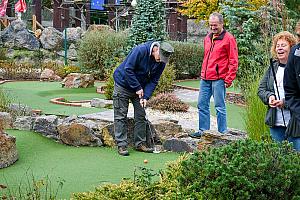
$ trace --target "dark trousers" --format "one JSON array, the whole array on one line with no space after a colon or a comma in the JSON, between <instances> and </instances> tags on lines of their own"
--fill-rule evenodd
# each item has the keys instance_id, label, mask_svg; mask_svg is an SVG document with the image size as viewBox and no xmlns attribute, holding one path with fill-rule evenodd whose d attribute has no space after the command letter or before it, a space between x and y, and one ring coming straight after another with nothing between
<instances>
[{"instance_id":1,"label":"dark trousers","mask_svg":"<svg viewBox=\"0 0 300 200\"><path fill-rule=\"evenodd\" d=\"M113 95L114 118L114 124L115 124L114 128L115 140L118 147L123 146L128 146L127 135L127 116L128 112L129 100L131 101L134 107L134 122L135 120L134 129L134 143L136 147L142 143L146 143L146 125L145 112L144 108L140 104L140 100L138 96L135 92L130 91L116 84L115 83Z\"/></svg>"}]
</instances>

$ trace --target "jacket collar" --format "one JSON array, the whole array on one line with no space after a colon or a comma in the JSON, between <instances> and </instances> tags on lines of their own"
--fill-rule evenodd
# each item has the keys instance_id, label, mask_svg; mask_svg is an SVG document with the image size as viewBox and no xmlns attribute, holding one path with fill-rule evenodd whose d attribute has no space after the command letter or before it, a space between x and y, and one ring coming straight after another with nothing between
<instances>
[{"instance_id":1,"label":"jacket collar","mask_svg":"<svg viewBox=\"0 0 300 200\"><path fill-rule=\"evenodd\" d=\"M213 39L216 40L223 40L224 37L226 32L227 32L224 28L223 30L219 36ZM213 35L213 33L210 33L209 36L212 41Z\"/></svg>"}]
</instances>

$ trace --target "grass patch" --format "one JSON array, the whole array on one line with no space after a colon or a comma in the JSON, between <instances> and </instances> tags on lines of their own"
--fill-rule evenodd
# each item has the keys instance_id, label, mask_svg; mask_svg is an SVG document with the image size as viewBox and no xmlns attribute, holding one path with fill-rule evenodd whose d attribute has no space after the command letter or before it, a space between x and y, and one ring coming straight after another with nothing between
<instances>
[{"instance_id":1,"label":"grass patch","mask_svg":"<svg viewBox=\"0 0 300 200\"><path fill-rule=\"evenodd\" d=\"M11 191L16 191L20 185L29 185L25 182L33 176L37 179L41 179L48 176L51 181L53 190L57 188L59 183L63 180L63 190L59 192L58 197L69 199L72 192L81 192L93 190L95 186L98 186L104 183L118 183L124 178L133 178L134 170L136 166L146 166L158 172L159 169L164 169L166 161L172 161L177 159L180 154L173 153L149 154L135 151L130 149L130 157L123 157L118 155L116 149L100 147L76 147L63 145L33 132L24 131L6 130L11 135L16 136L17 140L17 147L19 155L19 160L12 166L0 170L0 183L8 186ZM149 160L148 164L143 163L144 159ZM29 177L25 176L30 173ZM3 189L0 193L4 191Z\"/></svg>"},{"instance_id":2,"label":"grass patch","mask_svg":"<svg viewBox=\"0 0 300 200\"><path fill-rule=\"evenodd\" d=\"M18 103L25 104L29 106L34 109L38 109L44 111L42 112L46 114L67 115L78 115L94 113L99 112L106 109L95 108L77 107L58 105L50 103L50 99L60 97L67 99L70 101L81 100L89 100L93 98L104 98L104 95L96 93L96 87L86 88L76 88L70 89L66 88L62 88L60 82L49 82L27 81L21 82L12 82L6 83L0 86L2 88L6 90L9 95L14 97L13 99L13 103ZM97 83L96 86L101 84L105 83Z\"/></svg>"},{"instance_id":3,"label":"grass patch","mask_svg":"<svg viewBox=\"0 0 300 200\"><path fill-rule=\"evenodd\" d=\"M194 88L199 89L200 85L200 80L186 80L188 81L184 81L176 82L175 85L181 86L185 86ZM227 92L230 92L241 93L241 90L238 88L234 86L234 82L233 85L231 87L226 89Z\"/></svg>"},{"instance_id":4,"label":"grass patch","mask_svg":"<svg viewBox=\"0 0 300 200\"><path fill-rule=\"evenodd\" d=\"M246 130L244 119L245 114L246 110L245 107L239 106L234 104L226 103L227 115L227 126L230 128L235 128L241 130ZM216 116L216 112L214 107L214 103L212 101L210 104L210 111L211 115ZM193 103L188 103L192 106L197 108L197 102L191 102Z\"/></svg>"}]
</instances>

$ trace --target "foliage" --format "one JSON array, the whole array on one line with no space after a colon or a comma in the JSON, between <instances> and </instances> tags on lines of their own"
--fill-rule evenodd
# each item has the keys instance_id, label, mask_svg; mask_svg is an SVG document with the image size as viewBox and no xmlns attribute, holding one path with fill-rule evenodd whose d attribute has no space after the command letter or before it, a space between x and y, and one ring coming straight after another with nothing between
<instances>
[{"instance_id":1,"label":"foliage","mask_svg":"<svg viewBox=\"0 0 300 200\"><path fill-rule=\"evenodd\" d=\"M0 62L2 60L6 60L7 59L6 52L7 54L7 49L2 47L0 49Z\"/></svg>"},{"instance_id":2,"label":"foliage","mask_svg":"<svg viewBox=\"0 0 300 200\"><path fill-rule=\"evenodd\" d=\"M7 91L6 91L2 88L0 86L0 112L8 112L9 110L9 106L11 103L11 98Z\"/></svg>"},{"instance_id":3,"label":"foliage","mask_svg":"<svg viewBox=\"0 0 300 200\"><path fill-rule=\"evenodd\" d=\"M142 170L139 175L135 177L135 181L129 180L123 180L119 185L113 184L107 184L96 188L95 192L80 193L74 194L72 198L75 200L101 199L111 200L120 199L158 199L163 200L180 199L184 199L181 193L178 189L178 182L176 178L181 167L180 163L188 157L184 155L177 160L169 163L166 170L160 172L160 181L154 181L151 179L158 175L157 173L153 173L151 169L143 167L139 167L135 169ZM149 183L144 185L140 183ZM138 177L139 181L136 181ZM150 177L151 181L148 181Z\"/></svg>"},{"instance_id":4,"label":"foliage","mask_svg":"<svg viewBox=\"0 0 300 200\"><path fill-rule=\"evenodd\" d=\"M1 61L0 59L0 69L3 70L2 74L1 74L3 79L15 79L20 80L25 79L37 79L39 76L39 74L35 67L36 66L32 63L26 62L17 62L9 60L5 60Z\"/></svg>"},{"instance_id":5,"label":"foliage","mask_svg":"<svg viewBox=\"0 0 300 200\"><path fill-rule=\"evenodd\" d=\"M203 45L196 44L184 42L177 42L173 41L169 43L174 47L175 51L170 58L170 62L173 66L174 64L174 68L176 71L176 79L194 78L198 76L201 69L202 62L203 60L203 56L204 52Z\"/></svg>"},{"instance_id":6,"label":"foliage","mask_svg":"<svg viewBox=\"0 0 300 200\"><path fill-rule=\"evenodd\" d=\"M232 2L230 1L208 0L210 1L196 0L189 0L184 2L181 9L180 10L181 13L188 16L188 17L195 18L198 20L208 20L210 14L214 12L218 12L221 10L220 6L220 2L222 2L226 5L232 5ZM257 10L268 2L268 0L247 0L247 4L251 6L253 10ZM234 2L240 2L238 1L240 0Z\"/></svg>"},{"instance_id":7,"label":"foliage","mask_svg":"<svg viewBox=\"0 0 300 200\"><path fill-rule=\"evenodd\" d=\"M169 64L167 64L160 78L157 86L153 94L153 96L155 96L159 93L170 92L173 90L173 84L175 77L176 72L175 71L173 65Z\"/></svg>"},{"instance_id":8,"label":"foliage","mask_svg":"<svg viewBox=\"0 0 300 200\"><path fill-rule=\"evenodd\" d=\"M126 41L122 33L115 33L111 31L98 31L94 30L96 31L91 31L86 33L82 41L78 50L78 59L81 66L83 72L91 73L91 72L99 76L99 79L103 79L105 75L105 69L107 65L108 60L110 60L113 56L115 51L122 49L125 45Z\"/></svg>"},{"instance_id":9,"label":"foliage","mask_svg":"<svg viewBox=\"0 0 300 200\"><path fill-rule=\"evenodd\" d=\"M228 27L228 31L232 33L236 38L239 51L239 69L237 75L237 85L245 92L250 84L252 82L262 75L268 65L270 54L265 52L269 52L270 44L273 35L278 32L283 30L282 24L286 24L286 28L291 28L291 22L283 15L281 16L272 6L262 7L257 10L253 10L251 6L250 7L246 0L241 0L237 2L233 0L226 0L231 5L221 5L222 10L224 17L227 21Z\"/></svg>"},{"instance_id":10,"label":"foliage","mask_svg":"<svg viewBox=\"0 0 300 200\"><path fill-rule=\"evenodd\" d=\"M58 198L59 193L62 189L65 180L61 179L56 182L58 182L58 186L57 188L53 188L50 177L46 176L40 179L36 179L33 174L28 174L28 172L27 171L25 175L27 180L26 185L24 185L20 184L18 189L16 189L16 191L13 190L8 186L1 185L4 190L2 193L3 194L2 199L37 199L35 200L41 199L54 200Z\"/></svg>"},{"instance_id":11,"label":"foliage","mask_svg":"<svg viewBox=\"0 0 300 200\"><path fill-rule=\"evenodd\" d=\"M151 40L162 41L166 37L165 26L166 28L164 5L162 0L138 0L135 10L135 13L133 17L132 24L130 31L129 38L129 49L141 43Z\"/></svg>"},{"instance_id":12,"label":"foliage","mask_svg":"<svg viewBox=\"0 0 300 200\"><path fill-rule=\"evenodd\" d=\"M169 93L160 93L155 97L151 98L148 102L148 106L158 110L164 111L179 112L187 112L189 105L183 102L174 95L175 94Z\"/></svg>"},{"instance_id":13,"label":"foliage","mask_svg":"<svg viewBox=\"0 0 300 200\"><path fill-rule=\"evenodd\" d=\"M266 106L262 103L257 94L258 84L259 86L259 80L256 80L258 81L252 83L247 91L245 96L247 105L245 114L244 119L245 121L246 131L248 134L249 138L250 138L257 141L270 141L270 136L269 129L265 124L265 114L267 111Z\"/></svg>"},{"instance_id":14,"label":"foliage","mask_svg":"<svg viewBox=\"0 0 300 200\"><path fill-rule=\"evenodd\" d=\"M196 194L202 194L207 199L264 199L268 200L279 199L295 199L300 198L300 158L297 152L293 150L291 145L275 143L264 143L251 140L242 140L220 148L213 148L206 152L200 152L196 153L189 159L182 162L182 168L181 173L178 178L180 190L184 192L185 199L197 199Z\"/></svg>"}]
</instances>

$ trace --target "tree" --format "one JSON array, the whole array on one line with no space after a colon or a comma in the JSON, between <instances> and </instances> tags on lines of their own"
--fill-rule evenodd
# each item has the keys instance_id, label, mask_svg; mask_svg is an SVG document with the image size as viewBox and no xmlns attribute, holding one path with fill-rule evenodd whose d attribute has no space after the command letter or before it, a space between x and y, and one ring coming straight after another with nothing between
<instances>
[{"instance_id":1,"label":"tree","mask_svg":"<svg viewBox=\"0 0 300 200\"><path fill-rule=\"evenodd\" d=\"M182 9L178 10L183 14L188 16L188 17L197 19L198 21L201 20L207 20L212 12L216 12L220 11L221 7L220 8L221 4L226 5L232 6L232 2L231 1L223 0L185 0L187 1L183 3L182 8ZM267 4L268 0L247 0L247 4L252 7L252 10L256 10L260 8L262 6ZM237 3L242 0L239 0L235 1Z\"/></svg>"},{"instance_id":2,"label":"tree","mask_svg":"<svg viewBox=\"0 0 300 200\"><path fill-rule=\"evenodd\" d=\"M153 40L162 41L166 36L165 26L166 27L165 19L166 21L164 5L162 0L137 0L137 4L133 18L133 22L130 30L129 39L129 48L133 48L132 47L149 40Z\"/></svg>"}]
</instances>

